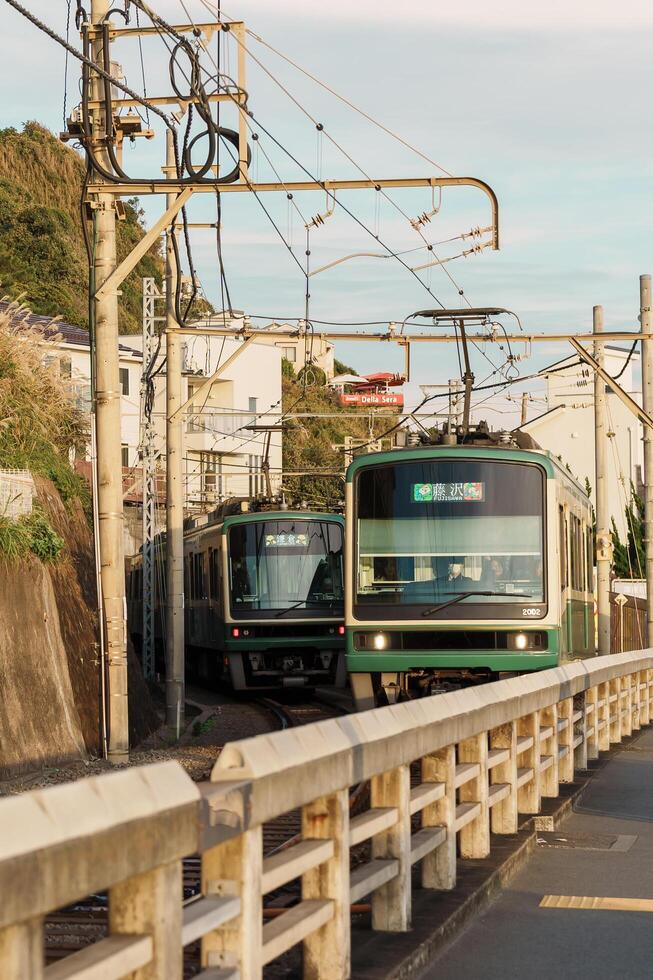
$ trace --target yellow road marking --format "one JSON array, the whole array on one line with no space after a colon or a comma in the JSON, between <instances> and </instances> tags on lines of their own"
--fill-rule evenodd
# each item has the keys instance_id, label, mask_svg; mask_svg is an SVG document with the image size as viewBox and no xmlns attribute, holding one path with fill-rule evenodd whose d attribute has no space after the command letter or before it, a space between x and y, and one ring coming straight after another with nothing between
<instances>
[{"instance_id":1,"label":"yellow road marking","mask_svg":"<svg viewBox=\"0 0 653 980\"><path fill-rule=\"evenodd\" d=\"M601 910L622 911L653 912L653 899L631 898L601 897L550 895L545 895L540 902L540 908L576 909L585 910Z\"/></svg>"}]
</instances>

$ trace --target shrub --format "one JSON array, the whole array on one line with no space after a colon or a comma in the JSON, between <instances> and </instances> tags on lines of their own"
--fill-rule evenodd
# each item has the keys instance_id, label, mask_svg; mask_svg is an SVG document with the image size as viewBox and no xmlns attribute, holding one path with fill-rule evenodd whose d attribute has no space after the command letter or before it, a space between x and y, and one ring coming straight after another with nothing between
<instances>
[{"instance_id":1,"label":"shrub","mask_svg":"<svg viewBox=\"0 0 653 980\"><path fill-rule=\"evenodd\" d=\"M6 563L12 564L25 558L31 553L44 563L56 562L62 555L65 548L65 542L52 527L44 513L36 508L31 514L22 516L15 520L0 515L0 558Z\"/></svg>"},{"instance_id":2,"label":"shrub","mask_svg":"<svg viewBox=\"0 0 653 980\"><path fill-rule=\"evenodd\" d=\"M65 543L62 537L56 533L43 513L35 509L31 514L21 519L18 523L22 523L27 528L30 538L30 549L35 556L45 563L54 562L60 558L65 548Z\"/></svg>"}]
</instances>

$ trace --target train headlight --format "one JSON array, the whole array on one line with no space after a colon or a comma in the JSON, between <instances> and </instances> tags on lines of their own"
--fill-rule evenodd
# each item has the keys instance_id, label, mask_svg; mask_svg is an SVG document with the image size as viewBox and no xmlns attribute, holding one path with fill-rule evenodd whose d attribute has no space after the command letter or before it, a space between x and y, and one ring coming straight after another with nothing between
<instances>
[{"instance_id":1,"label":"train headlight","mask_svg":"<svg viewBox=\"0 0 653 980\"><path fill-rule=\"evenodd\" d=\"M541 651L547 648L546 638L546 634L539 631L531 631L527 632L516 632L507 634L507 649L514 651Z\"/></svg>"},{"instance_id":2,"label":"train headlight","mask_svg":"<svg viewBox=\"0 0 653 980\"><path fill-rule=\"evenodd\" d=\"M386 634L382 633L378 633L373 636L373 646L375 650L381 651L386 649L388 645L388 638Z\"/></svg>"}]
</instances>

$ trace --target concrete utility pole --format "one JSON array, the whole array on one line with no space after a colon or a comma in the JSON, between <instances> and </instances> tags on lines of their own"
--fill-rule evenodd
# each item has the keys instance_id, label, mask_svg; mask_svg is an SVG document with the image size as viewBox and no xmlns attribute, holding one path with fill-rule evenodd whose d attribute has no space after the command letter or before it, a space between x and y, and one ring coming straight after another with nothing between
<instances>
[{"instance_id":1,"label":"concrete utility pole","mask_svg":"<svg viewBox=\"0 0 653 980\"><path fill-rule=\"evenodd\" d=\"M644 466L645 512L644 533L647 600L647 647L653 647L653 433L648 426L644 426ZM653 341L645 335L642 340L642 394L644 412L653 413ZM652 325L651 308L651 275L641 275L640 280L640 317L641 331L643 335L650 334Z\"/></svg>"},{"instance_id":2,"label":"concrete utility pole","mask_svg":"<svg viewBox=\"0 0 653 980\"><path fill-rule=\"evenodd\" d=\"M606 464L607 451L606 400L606 387L605 382L599 373L594 372L595 445L596 542L597 574L598 651L601 656L611 653L610 602L610 573L612 561L612 545L610 527ZM596 334L601 333L604 327L603 306L594 306L593 311L593 329ZM594 357L600 366L604 367L604 348L602 344L594 343Z\"/></svg>"},{"instance_id":3,"label":"concrete utility pole","mask_svg":"<svg viewBox=\"0 0 653 980\"><path fill-rule=\"evenodd\" d=\"M528 415L528 393L523 391L521 398L521 419L520 424L522 425L526 424Z\"/></svg>"},{"instance_id":4,"label":"concrete utility pole","mask_svg":"<svg viewBox=\"0 0 653 980\"><path fill-rule=\"evenodd\" d=\"M129 756L127 662L127 645L123 532L123 501L121 445L121 397L118 349L118 295L115 289L95 298L96 367L96 411L98 475L98 532L100 542L103 621L99 626L106 632L106 655L108 667L108 759L115 764L127 763ZM112 194L98 193L95 211L95 253L94 274L96 291L116 269L116 220L115 199ZM105 128L104 90L98 75L92 76L92 97L100 103L100 110L93 113L94 151L108 170L110 163L100 140ZM109 0L91 0L91 20L93 27L99 27L109 11ZM91 48L94 62L101 66L103 58L102 41L99 34L94 36Z\"/></svg>"},{"instance_id":5,"label":"concrete utility pole","mask_svg":"<svg viewBox=\"0 0 653 980\"><path fill-rule=\"evenodd\" d=\"M167 568L166 665L166 724L175 727L178 734L184 720L185 685L183 534L184 504L183 471L183 416L179 411L182 404L182 342L175 310L175 297L177 277L173 245L174 228L169 228L166 237L166 484L166 564ZM169 178L175 177L175 161L173 135L168 129L166 149L166 173ZM167 208L175 202L176 194L167 194Z\"/></svg>"}]
</instances>

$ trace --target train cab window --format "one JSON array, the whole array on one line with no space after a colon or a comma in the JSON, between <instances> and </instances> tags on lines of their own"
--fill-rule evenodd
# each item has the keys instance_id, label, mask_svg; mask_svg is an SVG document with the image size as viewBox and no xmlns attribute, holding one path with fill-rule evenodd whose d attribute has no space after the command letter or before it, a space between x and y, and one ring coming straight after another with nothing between
<instances>
[{"instance_id":1,"label":"train cab window","mask_svg":"<svg viewBox=\"0 0 653 980\"><path fill-rule=\"evenodd\" d=\"M422 615L432 618L508 618L525 604L545 603L545 565L544 532L545 521L544 472L539 466L475 459L444 459L400 462L361 470L355 482L356 616L372 619L380 606L393 606L388 618L407 619Z\"/></svg>"},{"instance_id":2,"label":"train cab window","mask_svg":"<svg viewBox=\"0 0 653 980\"><path fill-rule=\"evenodd\" d=\"M271 519L235 525L228 530L230 610L233 616L287 616L295 619L342 616L344 595L342 567L343 536L341 523L334 521L289 518Z\"/></svg>"}]
</instances>

